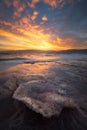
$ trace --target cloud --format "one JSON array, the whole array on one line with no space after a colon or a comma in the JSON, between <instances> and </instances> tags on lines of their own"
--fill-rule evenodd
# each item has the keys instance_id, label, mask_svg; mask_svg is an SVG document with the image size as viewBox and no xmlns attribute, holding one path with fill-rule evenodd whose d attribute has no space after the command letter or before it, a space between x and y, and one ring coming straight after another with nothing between
<instances>
[{"instance_id":1,"label":"cloud","mask_svg":"<svg viewBox=\"0 0 87 130\"><path fill-rule=\"evenodd\" d=\"M29 21L29 17L23 17L22 16L21 21L23 24L27 24Z\"/></svg>"},{"instance_id":2,"label":"cloud","mask_svg":"<svg viewBox=\"0 0 87 130\"><path fill-rule=\"evenodd\" d=\"M47 21L49 19L44 15L42 18L43 21Z\"/></svg>"},{"instance_id":3,"label":"cloud","mask_svg":"<svg viewBox=\"0 0 87 130\"><path fill-rule=\"evenodd\" d=\"M31 18L32 22L33 21L38 17L36 15L32 15Z\"/></svg>"},{"instance_id":4,"label":"cloud","mask_svg":"<svg viewBox=\"0 0 87 130\"><path fill-rule=\"evenodd\" d=\"M68 4L72 5L76 2L73 0L43 0L43 2L49 5L54 8L59 7L57 8L62 8L64 5L68 3ZM79 2L81 1L79 0L75 0Z\"/></svg>"},{"instance_id":5,"label":"cloud","mask_svg":"<svg viewBox=\"0 0 87 130\"><path fill-rule=\"evenodd\" d=\"M25 3L23 3L19 0L13 0L14 13L13 16L14 14L14 19L16 17L20 17L21 15L21 14L25 8Z\"/></svg>"},{"instance_id":6,"label":"cloud","mask_svg":"<svg viewBox=\"0 0 87 130\"><path fill-rule=\"evenodd\" d=\"M34 11L33 14L34 15L38 15L40 13L38 11Z\"/></svg>"},{"instance_id":7,"label":"cloud","mask_svg":"<svg viewBox=\"0 0 87 130\"><path fill-rule=\"evenodd\" d=\"M31 8L35 8L35 5L41 0L32 0L31 2L27 2L28 6Z\"/></svg>"},{"instance_id":8,"label":"cloud","mask_svg":"<svg viewBox=\"0 0 87 130\"><path fill-rule=\"evenodd\" d=\"M10 8L6 8L6 11L3 7L2 9L4 13L1 14L4 16L2 21L0 21L0 28L1 26L0 33L1 37L0 38L0 45L1 49L32 49L51 50L71 49L73 49L77 48L78 49L83 48L87 48L87 43L86 34L82 33L84 32L81 33L81 31L86 31L86 26L87 22L84 18L86 10L86 4L80 8L77 4L74 8L73 8L67 11L67 9L62 11L61 9L61 13L58 13L57 10L52 10L57 12L53 13L53 16L48 20L49 10L48 12L47 11L49 9L47 7L47 9L44 13L43 10L45 6L43 5L43 9L41 8L36 10L35 8L37 3L39 3L40 0L25 0L25 2L21 0L4 0L4 2L7 6L8 7L13 6ZM60 8L64 7L65 4L68 3L68 5L73 5L75 1L74 0L41 0L44 1L40 3L41 5L44 3L54 8ZM14 12L13 14L14 16L12 17L18 17L17 20L11 19L10 20L12 12L7 18L7 13L11 11L12 7ZM37 18L40 13L41 19L37 19ZM81 24L80 20L84 19L84 20ZM29 7L26 5L27 1ZM22 15L22 14L24 10L24 15ZM32 8L34 9L32 9L28 8L31 7ZM36 11L38 10L42 12L40 12ZM47 23L44 21L49 21ZM43 15L46 14L46 13L47 12L47 14L48 15ZM36 22L34 21L39 20ZM80 14L80 15L77 14L81 13ZM12 22L7 22L10 21ZM77 1L79 0L75 0ZM32 12L33 10L33 14Z\"/></svg>"},{"instance_id":9,"label":"cloud","mask_svg":"<svg viewBox=\"0 0 87 130\"><path fill-rule=\"evenodd\" d=\"M12 1L10 0L4 0L4 2L9 8L12 4Z\"/></svg>"},{"instance_id":10,"label":"cloud","mask_svg":"<svg viewBox=\"0 0 87 130\"><path fill-rule=\"evenodd\" d=\"M48 4L53 7L56 7L57 5L57 0L44 0L44 3Z\"/></svg>"},{"instance_id":11,"label":"cloud","mask_svg":"<svg viewBox=\"0 0 87 130\"><path fill-rule=\"evenodd\" d=\"M0 21L0 25L8 26L12 26L13 25L9 22L5 21Z\"/></svg>"},{"instance_id":12,"label":"cloud","mask_svg":"<svg viewBox=\"0 0 87 130\"><path fill-rule=\"evenodd\" d=\"M22 48L27 49L34 49L39 50L37 49L45 50L47 49L48 51L51 47L52 50L52 46L50 42L49 43L50 38L50 34L46 34L43 32L44 28L39 28L39 25L32 25L30 20L28 20L28 17L25 17L23 18L18 22L16 24L12 24L10 28L12 29L9 31L3 30L5 29L0 29L0 33L3 38L2 42L0 39L0 43L5 43L6 43L5 47L4 44L3 45L2 49L7 49L9 45L10 46L12 47L10 48L9 46L9 49L21 49L20 48L24 49ZM6 22L3 22L3 26L5 26L4 23ZM36 14L35 12L32 14Z\"/></svg>"},{"instance_id":13,"label":"cloud","mask_svg":"<svg viewBox=\"0 0 87 130\"><path fill-rule=\"evenodd\" d=\"M46 49L50 49L51 45L52 46L48 41L50 39L50 35L48 34L41 33L43 32L40 30L37 30L32 26L29 31L27 31L23 29L19 28L19 32L22 32L24 36L17 34L12 33L5 30L0 29L1 36L2 36L6 37L1 41L0 42L1 44L3 40L3 43L6 43L5 47L3 48L4 50L6 47L6 50L9 44L11 45L9 46L13 46L13 49L20 49L20 47L23 48L23 46L25 50L25 48L28 49L37 49L35 50L42 49L40 50ZM8 41L7 39L8 37Z\"/></svg>"},{"instance_id":14,"label":"cloud","mask_svg":"<svg viewBox=\"0 0 87 130\"><path fill-rule=\"evenodd\" d=\"M0 21L0 25L2 22L3 26L11 26L10 29L12 30L8 31L4 30L5 29L0 29L0 33L2 37L0 40L0 46L2 50L5 49L17 50L24 49L32 49L39 50L37 49L44 50L61 50L72 49L76 49L87 48L87 47L86 43L82 40L77 39L73 37L69 37L63 38L59 36L58 36L54 39L52 38L52 34L46 33L44 32L45 28L46 27L42 27L42 29L40 24L40 26L35 24L36 25L32 25L31 23L30 16L26 16L28 17L24 17L20 19L20 21L14 24L12 24L8 22L5 21L1 22Z\"/></svg>"},{"instance_id":15,"label":"cloud","mask_svg":"<svg viewBox=\"0 0 87 130\"><path fill-rule=\"evenodd\" d=\"M31 15L31 20L34 21L37 17L39 13L38 11L34 11L32 17Z\"/></svg>"},{"instance_id":16,"label":"cloud","mask_svg":"<svg viewBox=\"0 0 87 130\"><path fill-rule=\"evenodd\" d=\"M46 15L42 15L42 20L37 21L41 24L37 24L36 22L33 22L38 16L40 12L36 11L38 10L32 9L34 10L32 14L30 13L25 13L27 14L21 17L20 17L22 13L24 10L26 5L24 3L20 3L20 1L18 2L14 2L14 15L15 17L19 17L15 22L15 20L12 22L8 22L4 20L0 21L0 27L1 25L0 33L1 37L0 38L0 45L1 49L13 49L17 50L22 49L34 49L39 50L37 49L44 50L59 50L64 49L62 50L69 49L74 49L87 48L87 39L84 40L84 39L85 38L81 39L82 35L82 33L79 38L75 38L77 37L74 31L74 33L75 34L72 38L68 29L69 25L68 23L68 27L62 24L62 27L59 32L57 25L56 27L56 25L60 24L61 25L57 19L58 22L56 24L55 21L51 24L47 22L46 26L45 24L45 20L46 22L48 19ZM53 7L58 7L58 3L58 1L54 1L57 2L56 4L50 3L53 1L48 1L47 5L48 4ZM62 1L62 4L61 4L63 7L63 0L60 0L60 4ZM63 20L60 18L60 22L64 21ZM67 20L63 22L65 23L64 24L69 20L65 19ZM72 32L73 34L73 29L72 31L70 27L71 34ZM13 5L11 4L13 3L9 4L7 5L9 6ZM74 12L74 18L75 16L76 12L75 14ZM72 24L70 24L72 27L73 28ZM69 18L71 21L71 17ZM37 1L36 3L34 5L36 5ZM70 3L71 5L73 4L71 3ZM81 24L80 27L81 29ZM79 32L78 30L77 33ZM32 6L34 7L36 6ZM69 15L71 16L73 15ZM61 17L63 16L59 16ZM50 21L50 19L48 20ZM55 25L55 29L54 27ZM66 33L66 37L65 35ZM46 0L45 1L46 3ZM65 12L64 13L65 15ZM54 35L56 36L53 36Z\"/></svg>"},{"instance_id":17,"label":"cloud","mask_svg":"<svg viewBox=\"0 0 87 130\"><path fill-rule=\"evenodd\" d=\"M13 0L13 5L15 8L19 6L20 5L20 1L18 0Z\"/></svg>"},{"instance_id":18,"label":"cloud","mask_svg":"<svg viewBox=\"0 0 87 130\"><path fill-rule=\"evenodd\" d=\"M16 9L14 11L14 17L20 17L23 10L24 10L25 6L24 5L20 5L18 8L16 5Z\"/></svg>"},{"instance_id":19,"label":"cloud","mask_svg":"<svg viewBox=\"0 0 87 130\"><path fill-rule=\"evenodd\" d=\"M21 0L4 0L4 2L7 6L8 7L12 6L14 11L13 16L14 14L14 19L16 17L20 17L22 12L25 8L26 6L25 2L21 2Z\"/></svg>"},{"instance_id":20,"label":"cloud","mask_svg":"<svg viewBox=\"0 0 87 130\"><path fill-rule=\"evenodd\" d=\"M87 46L83 39L73 37L69 37L63 38L59 36L55 39L57 40L52 40L52 43L51 41L52 45L56 46L56 48L58 48L60 50L75 49L85 49L83 48L87 49Z\"/></svg>"}]
</instances>

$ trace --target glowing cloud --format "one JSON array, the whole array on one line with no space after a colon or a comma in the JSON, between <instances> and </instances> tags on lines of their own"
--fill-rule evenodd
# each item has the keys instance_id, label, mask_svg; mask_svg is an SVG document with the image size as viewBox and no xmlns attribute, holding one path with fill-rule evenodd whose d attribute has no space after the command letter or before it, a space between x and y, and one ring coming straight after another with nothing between
<instances>
[{"instance_id":1,"label":"glowing cloud","mask_svg":"<svg viewBox=\"0 0 87 130\"><path fill-rule=\"evenodd\" d=\"M42 18L43 21L47 21L49 19L44 15Z\"/></svg>"},{"instance_id":2,"label":"glowing cloud","mask_svg":"<svg viewBox=\"0 0 87 130\"><path fill-rule=\"evenodd\" d=\"M39 50L37 49L43 50L47 50L52 49L52 46L50 42L49 43L50 39L50 35L48 34L43 33L43 29L39 29L39 26L37 25L31 25L29 22L28 18L25 17L21 19L20 22L13 25L11 25L12 30L16 30L15 31L14 33L1 29L0 28L0 33L3 38L3 39L0 40L0 45L1 43L0 47L1 47L0 49L9 49L7 48L12 49L12 48L15 49L34 49ZM4 22L4 23L2 22L3 24L7 24ZM36 14L35 11L34 14ZM8 47L9 45L10 47L10 48ZM3 44L3 48L2 46Z\"/></svg>"},{"instance_id":3,"label":"glowing cloud","mask_svg":"<svg viewBox=\"0 0 87 130\"><path fill-rule=\"evenodd\" d=\"M67 3L71 5L72 5L76 2L73 0L43 0L43 2L49 5L54 8L59 7L57 8L61 8ZM79 1L81 0L77 0L75 1Z\"/></svg>"},{"instance_id":4,"label":"glowing cloud","mask_svg":"<svg viewBox=\"0 0 87 130\"><path fill-rule=\"evenodd\" d=\"M3 8L2 6L0 14L1 15L0 26L0 49L3 50L8 50L6 49L13 50L29 49L40 50L59 50L64 49L62 50L69 49L74 49L87 48L87 39L83 37L86 37L86 33L85 34L83 33L87 31L84 29L86 24L86 20L79 24L81 30L77 30L77 33L76 30L72 28L72 25L77 25L73 19L74 17L72 17L72 21L71 22L71 17L69 17L70 13L73 16L73 12L69 12L67 17L67 9L64 13L64 8L62 11L62 7L67 4L68 5L73 5L75 1L73 1L75 0L24 0L4 0L4 2L2 1ZM68 7L69 11L70 11L74 10L69 8ZM76 20L81 19L76 17L75 18ZM53 10L52 16L51 18L51 13ZM56 14L57 9L58 7L58 11ZM6 5L7 7L5 11L5 9ZM44 11L45 7L47 7L46 10L45 9ZM76 1L80 1L81 0L76 0ZM68 22L69 24L69 25L67 24ZM37 4L38 6L35 5ZM51 8L48 7L50 6ZM77 13L78 14L79 10ZM58 16L57 18L55 17ZM60 9L61 7L61 11Z\"/></svg>"},{"instance_id":5,"label":"glowing cloud","mask_svg":"<svg viewBox=\"0 0 87 130\"><path fill-rule=\"evenodd\" d=\"M24 10L25 6L26 5L22 5L18 6L15 6L16 9L14 11L14 17L20 17L23 10ZM16 4L15 3L15 5L16 5Z\"/></svg>"},{"instance_id":6,"label":"glowing cloud","mask_svg":"<svg viewBox=\"0 0 87 130\"><path fill-rule=\"evenodd\" d=\"M56 7L57 5L57 1L59 0L44 0L44 3L48 4L53 7Z\"/></svg>"},{"instance_id":7,"label":"glowing cloud","mask_svg":"<svg viewBox=\"0 0 87 130\"><path fill-rule=\"evenodd\" d=\"M32 0L31 2L27 2L28 6L31 8L35 8L35 5L41 0Z\"/></svg>"},{"instance_id":8,"label":"glowing cloud","mask_svg":"<svg viewBox=\"0 0 87 130\"><path fill-rule=\"evenodd\" d=\"M26 29L24 25L23 27L16 25L14 25L16 29L16 32L14 33L1 29L0 28L0 32L2 39L0 39L0 50L8 50L12 49L17 50L26 49L43 50L63 50L75 48L78 48L78 45L77 47L76 44L78 41L76 39L70 38L63 39L60 37L55 38L57 39L52 39L50 34L46 34L42 31L44 31L44 27L43 29L36 29L40 27L38 26L28 26L28 24ZM25 17L23 22L26 22L27 25L27 21L28 22L26 18ZM79 45L79 48L85 47L85 45L81 45L80 47Z\"/></svg>"},{"instance_id":9,"label":"glowing cloud","mask_svg":"<svg viewBox=\"0 0 87 130\"><path fill-rule=\"evenodd\" d=\"M32 17L31 15L31 20L34 21L37 17L39 13L38 11L34 11Z\"/></svg>"}]
</instances>

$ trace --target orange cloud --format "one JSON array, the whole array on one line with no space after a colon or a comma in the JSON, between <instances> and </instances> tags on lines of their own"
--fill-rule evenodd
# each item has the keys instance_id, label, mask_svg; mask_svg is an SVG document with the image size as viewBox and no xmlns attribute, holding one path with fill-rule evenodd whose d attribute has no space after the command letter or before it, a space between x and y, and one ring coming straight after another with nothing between
<instances>
[{"instance_id":1,"label":"orange cloud","mask_svg":"<svg viewBox=\"0 0 87 130\"><path fill-rule=\"evenodd\" d=\"M5 21L0 21L0 24L6 26L11 26L13 25L9 22Z\"/></svg>"},{"instance_id":2,"label":"orange cloud","mask_svg":"<svg viewBox=\"0 0 87 130\"><path fill-rule=\"evenodd\" d=\"M31 8L35 8L35 5L41 0L32 0L31 2L27 2L28 6Z\"/></svg>"},{"instance_id":3,"label":"orange cloud","mask_svg":"<svg viewBox=\"0 0 87 130\"><path fill-rule=\"evenodd\" d=\"M21 6L15 9L14 12L14 16L16 17L20 17L23 10L24 10L25 6L23 6L25 5Z\"/></svg>"},{"instance_id":4,"label":"orange cloud","mask_svg":"<svg viewBox=\"0 0 87 130\"><path fill-rule=\"evenodd\" d=\"M13 5L14 7L18 7L20 5L20 1L18 0L13 0Z\"/></svg>"},{"instance_id":5,"label":"orange cloud","mask_svg":"<svg viewBox=\"0 0 87 130\"><path fill-rule=\"evenodd\" d=\"M34 11L32 17L31 15L31 20L33 21L38 17L36 16L40 13L38 11Z\"/></svg>"},{"instance_id":6,"label":"orange cloud","mask_svg":"<svg viewBox=\"0 0 87 130\"><path fill-rule=\"evenodd\" d=\"M23 48L26 49L34 49L39 50L37 49L44 50L49 50L51 48L52 50L52 46L50 42L49 43L50 35L48 34L43 33L43 29L40 29L38 25L33 25L29 22L32 22L28 20L28 17L25 17L23 18L17 23L13 25L11 25L12 32L11 30L10 32L2 29L0 29L0 33L3 38L2 42L0 39L0 44L3 44L3 46L0 45L2 50L2 48L4 49L8 49L6 48L12 49L12 46L14 50L19 49L21 48L22 50ZM36 14L35 12L34 14ZM25 23L26 21L26 25ZM4 23L3 24L4 26Z\"/></svg>"},{"instance_id":7,"label":"orange cloud","mask_svg":"<svg viewBox=\"0 0 87 130\"><path fill-rule=\"evenodd\" d=\"M58 37L58 38L54 40L52 39L50 34L46 34L41 30L37 29L37 27L33 26L31 26L28 32L26 29L24 29L19 27L18 29L19 33L17 34L12 33L4 30L2 29L0 29L0 33L3 38L4 39L0 39L0 50L5 50L9 49L14 50L29 49L40 50L59 50L74 49L87 48L85 44L83 46L83 44L78 46L78 41L76 39L72 38L68 38L64 39L60 37ZM22 33L23 35L20 34Z\"/></svg>"},{"instance_id":8,"label":"orange cloud","mask_svg":"<svg viewBox=\"0 0 87 130\"><path fill-rule=\"evenodd\" d=\"M49 42L50 36L49 34L44 34L42 31L38 30L37 30L32 26L29 31L27 31L23 29L19 28L19 32L22 32L24 36L18 35L19 34L14 34L4 30L0 29L0 32L1 36L6 37L1 41L0 42L1 43L5 43L7 44L3 45L3 49L7 49L9 45L10 46L14 48L12 49L20 49L20 47L26 49L34 49L39 50L37 49L44 50L49 50L51 48L52 50L52 46Z\"/></svg>"},{"instance_id":9,"label":"orange cloud","mask_svg":"<svg viewBox=\"0 0 87 130\"><path fill-rule=\"evenodd\" d=\"M34 15L38 15L40 13L38 11L34 11L33 14Z\"/></svg>"},{"instance_id":10,"label":"orange cloud","mask_svg":"<svg viewBox=\"0 0 87 130\"><path fill-rule=\"evenodd\" d=\"M54 8L59 7L57 8L61 8L67 3L71 5L72 5L76 2L73 0L43 0L43 2L49 5ZM76 0L79 2L80 2L80 0Z\"/></svg>"},{"instance_id":11,"label":"orange cloud","mask_svg":"<svg viewBox=\"0 0 87 130\"><path fill-rule=\"evenodd\" d=\"M47 21L49 19L44 15L42 18L43 21Z\"/></svg>"},{"instance_id":12,"label":"orange cloud","mask_svg":"<svg viewBox=\"0 0 87 130\"><path fill-rule=\"evenodd\" d=\"M36 15L32 15L31 18L32 22L33 21L38 17Z\"/></svg>"},{"instance_id":13,"label":"orange cloud","mask_svg":"<svg viewBox=\"0 0 87 130\"><path fill-rule=\"evenodd\" d=\"M84 49L85 48L86 50L87 46L85 43L80 43L82 42L77 39L71 37L67 38L62 38L58 36L56 39L57 40L52 40L51 44L52 42L52 46L53 45L57 47L59 51L60 50L74 49ZM79 42L79 46L78 44Z\"/></svg>"},{"instance_id":14,"label":"orange cloud","mask_svg":"<svg viewBox=\"0 0 87 130\"><path fill-rule=\"evenodd\" d=\"M13 0L14 12L14 19L16 17L20 17L22 12L25 8L25 4L22 3L18 0Z\"/></svg>"},{"instance_id":15,"label":"orange cloud","mask_svg":"<svg viewBox=\"0 0 87 130\"><path fill-rule=\"evenodd\" d=\"M28 49L41 50L59 50L74 49L87 48L87 47L86 43L82 43L81 45L81 41L77 41L79 40L71 37L67 38L63 38L59 36L57 36L54 40L52 37L53 34L48 32L47 30L47 33L45 33L47 28L46 29L43 25L39 24L41 25L33 24L32 26L31 16L28 15L28 16L21 18L19 22L17 22L14 24L4 21L0 21L0 24L3 26L7 26L9 27L10 25L10 31L7 31L3 29L0 29L0 37L1 35L0 44L0 50L5 50L9 49L14 50ZM34 15L38 15L39 14L34 11L33 13ZM80 43L79 45L78 47L78 43Z\"/></svg>"},{"instance_id":16,"label":"orange cloud","mask_svg":"<svg viewBox=\"0 0 87 130\"><path fill-rule=\"evenodd\" d=\"M29 17L23 17L22 19L21 17L21 21L23 24L27 24L29 21Z\"/></svg>"},{"instance_id":17,"label":"orange cloud","mask_svg":"<svg viewBox=\"0 0 87 130\"><path fill-rule=\"evenodd\" d=\"M51 5L49 6L56 7L57 5L57 1L59 0L44 0L45 3Z\"/></svg>"}]
</instances>

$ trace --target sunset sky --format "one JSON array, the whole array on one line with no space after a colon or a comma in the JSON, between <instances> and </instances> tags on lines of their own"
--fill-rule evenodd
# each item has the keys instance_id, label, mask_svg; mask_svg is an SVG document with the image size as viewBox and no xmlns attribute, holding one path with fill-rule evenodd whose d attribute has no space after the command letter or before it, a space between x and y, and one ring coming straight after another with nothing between
<instances>
[{"instance_id":1,"label":"sunset sky","mask_svg":"<svg viewBox=\"0 0 87 130\"><path fill-rule=\"evenodd\" d=\"M0 0L0 50L51 50L57 50L76 49L87 49L87 0Z\"/></svg>"}]
</instances>

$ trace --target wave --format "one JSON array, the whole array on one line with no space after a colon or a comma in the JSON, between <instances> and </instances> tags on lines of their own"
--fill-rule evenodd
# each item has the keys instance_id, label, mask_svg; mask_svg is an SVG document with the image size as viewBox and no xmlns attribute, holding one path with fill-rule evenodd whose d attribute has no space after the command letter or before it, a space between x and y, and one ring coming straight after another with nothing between
<instances>
[{"instance_id":1,"label":"wave","mask_svg":"<svg viewBox=\"0 0 87 130\"><path fill-rule=\"evenodd\" d=\"M3 104L1 105L0 106L0 129L7 130L87 130L87 120L86 116L82 116L84 115L77 109L73 108L67 108L67 107L63 109L59 117L55 116L50 118L46 118L41 115L42 114L37 113L32 110L27 108L24 104L18 101L11 98L5 98L1 100L0 99L0 104ZM7 110L5 109L6 107L7 109Z\"/></svg>"},{"instance_id":2,"label":"wave","mask_svg":"<svg viewBox=\"0 0 87 130\"><path fill-rule=\"evenodd\" d=\"M0 58L0 61L4 61L15 60L29 60L26 58L14 57L16 58Z\"/></svg>"}]
</instances>

